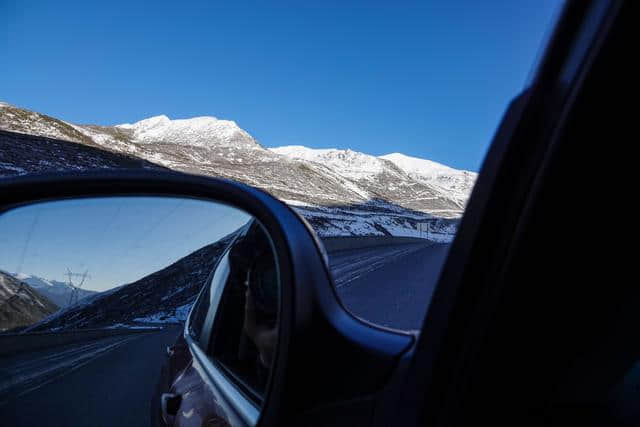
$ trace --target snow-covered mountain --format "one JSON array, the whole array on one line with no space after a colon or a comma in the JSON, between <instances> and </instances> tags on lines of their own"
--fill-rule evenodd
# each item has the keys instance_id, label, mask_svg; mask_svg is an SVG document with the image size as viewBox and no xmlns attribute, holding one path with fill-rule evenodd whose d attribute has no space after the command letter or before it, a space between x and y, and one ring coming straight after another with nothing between
<instances>
[{"instance_id":1,"label":"snow-covered mountain","mask_svg":"<svg viewBox=\"0 0 640 427\"><path fill-rule=\"evenodd\" d=\"M18 328L30 325L40 320L59 309L54 303L53 303L23 282L0 270L0 333L14 328Z\"/></svg>"},{"instance_id":2,"label":"snow-covered mountain","mask_svg":"<svg viewBox=\"0 0 640 427\"><path fill-rule=\"evenodd\" d=\"M450 233L461 214L475 179L475 173L455 170L436 163L395 154L379 157L349 150L320 150L297 146L266 149L234 122L210 117L172 120L165 116L157 116L134 123L112 126L78 125L5 104L0 106L0 129L12 132L0 132L0 176L56 170L126 167L163 168L236 180L263 189L291 205L312 224L320 235L354 235L369 234L418 235L418 223L428 221L438 224L443 232ZM23 136L16 133L42 136L56 140ZM77 143L64 145L62 140Z\"/></svg>"},{"instance_id":3,"label":"snow-covered mountain","mask_svg":"<svg viewBox=\"0 0 640 427\"><path fill-rule=\"evenodd\" d=\"M54 280L49 280L33 275L21 273L12 273L13 277L27 284L61 308L65 307L69 305L71 293L75 291L78 300L97 293L96 291L84 289L80 289L67 283Z\"/></svg>"},{"instance_id":4,"label":"snow-covered mountain","mask_svg":"<svg viewBox=\"0 0 640 427\"><path fill-rule=\"evenodd\" d=\"M452 211L463 210L474 183L477 174L469 171L457 170L432 161L408 156L399 153L395 153L377 157L363 153L350 150L328 149L314 149L302 146L285 146L269 149L273 152L284 155L290 158L304 160L328 166L337 173L348 179L358 182L369 181L373 184L377 181L386 185L389 190L397 192L403 184L416 185L412 180L425 185L429 189L423 189L423 193L418 195L414 192L408 196L413 197L414 201L425 200L437 201L437 195L427 190L434 190L439 193L442 198L457 202L459 208ZM385 174L388 179L382 179ZM385 189L375 189L379 192ZM395 184L388 182L394 180Z\"/></svg>"}]
</instances>

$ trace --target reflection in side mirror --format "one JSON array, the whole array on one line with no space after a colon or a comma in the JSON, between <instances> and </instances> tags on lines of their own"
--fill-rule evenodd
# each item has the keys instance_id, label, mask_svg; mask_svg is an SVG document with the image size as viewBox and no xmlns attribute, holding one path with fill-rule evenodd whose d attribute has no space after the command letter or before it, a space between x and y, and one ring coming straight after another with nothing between
<instances>
[{"instance_id":1,"label":"reflection in side mirror","mask_svg":"<svg viewBox=\"0 0 640 427\"><path fill-rule=\"evenodd\" d=\"M258 221L241 210L219 203L187 198L130 196L86 198L46 202L20 207L0 214L0 310L0 369L10 374L0 380L0 403L22 423L36 410L21 407L25 401L32 405L48 401L43 396L60 395L77 403L73 406L102 408L104 413L91 414L102 419L130 409L132 416L126 424L145 424L150 413L157 415L154 424L168 420L162 396L174 396L171 414L177 424L194 409L202 419L212 418L232 425L232 419L212 397L224 395L231 405L250 405L258 412L275 350L280 289L276 255L267 232ZM127 383L126 397L113 408L89 400L109 395L121 380ZM64 377L71 369L79 380L65 395ZM209 380L211 375L224 378L226 388ZM57 410L51 416L66 420L74 418ZM201 393L183 393L197 384ZM31 400L16 398L29 393ZM185 321L190 332L183 335ZM232 402L240 396L247 402ZM194 358L196 352L207 360ZM61 381L46 382L59 376Z\"/></svg>"}]
</instances>

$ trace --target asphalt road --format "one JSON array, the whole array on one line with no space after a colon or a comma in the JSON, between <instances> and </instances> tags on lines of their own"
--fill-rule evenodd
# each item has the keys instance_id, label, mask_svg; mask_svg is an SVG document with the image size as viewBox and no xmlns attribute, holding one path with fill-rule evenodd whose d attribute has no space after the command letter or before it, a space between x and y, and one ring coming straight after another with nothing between
<instances>
[{"instance_id":1,"label":"asphalt road","mask_svg":"<svg viewBox=\"0 0 640 427\"><path fill-rule=\"evenodd\" d=\"M11 426L149 426L151 414L151 400L162 364L166 358L166 346L172 344L179 332L179 328L171 328L164 331L107 338L90 342L55 348L48 351L0 360L3 378L0 383L0 425ZM40 370L47 365L52 367L59 363L70 363L74 365L52 375L43 374L38 378L23 381L26 374ZM8 386L7 374L17 380Z\"/></svg>"},{"instance_id":2,"label":"asphalt road","mask_svg":"<svg viewBox=\"0 0 640 427\"><path fill-rule=\"evenodd\" d=\"M450 244L416 244L379 247L362 250L342 251L329 255L331 268L339 295L346 307L355 315L373 323L401 330L419 330L442 266L445 260Z\"/></svg>"},{"instance_id":3,"label":"asphalt road","mask_svg":"<svg viewBox=\"0 0 640 427\"><path fill-rule=\"evenodd\" d=\"M166 346L172 344L180 330L173 328L161 331L112 337L55 348L45 351L0 358L0 424L10 426L148 426L150 422L152 397L165 356ZM419 329L448 248L442 244L410 244L337 252L330 255L330 264L339 294L348 309L358 316L372 322L399 329L410 330Z\"/></svg>"}]
</instances>

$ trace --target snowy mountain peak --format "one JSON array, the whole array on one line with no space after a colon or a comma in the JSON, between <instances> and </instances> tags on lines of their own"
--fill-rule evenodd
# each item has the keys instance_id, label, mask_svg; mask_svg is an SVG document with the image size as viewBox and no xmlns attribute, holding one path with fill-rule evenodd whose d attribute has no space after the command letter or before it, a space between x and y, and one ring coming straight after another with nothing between
<instances>
[{"instance_id":1,"label":"snowy mountain peak","mask_svg":"<svg viewBox=\"0 0 640 427\"><path fill-rule=\"evenodd\" d=\"M248 148L260 148L259 144L248 133L242 129L233 121L223 120L210 116L197 117L186 119L171 119L165 115L160 115L138 121L132 124L123 124L114 126L120 129L131 131L133 142L142 143L172 143L182 145L205 147L212 147L221 145Z\"/></svg>"}]
</instances>

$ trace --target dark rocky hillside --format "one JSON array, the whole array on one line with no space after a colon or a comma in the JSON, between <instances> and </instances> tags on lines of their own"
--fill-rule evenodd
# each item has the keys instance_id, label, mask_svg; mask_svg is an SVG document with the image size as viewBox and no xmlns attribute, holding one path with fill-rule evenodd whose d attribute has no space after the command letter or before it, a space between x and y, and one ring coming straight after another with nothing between
<instances>
[{"instance_id":1,"label":"dark rocky hillside","mask_svg":"<svg viewBox=\"0 0 640 427\"><path fill-rule=\"evenodd\" d=\"M31 173L40 173L60 171L135 168L166 169L148 161L129 155L111 152L95 146L43 137L16 133L0 130L0 177L5 176L21 175Z\"/></svg>"},{"instance_id":2,"label":"dark rocky hillside","mask_svg":"<svg viewBox=\"0 0 640 427\"><path fill-rule=\"evenodd\" d=\"M0 271L0 332L23 327L30 325L42 319L58 310L58 306L53 303L26 284L16 279L12 276L4 272Z\"/></svg>"}]
</instances>

